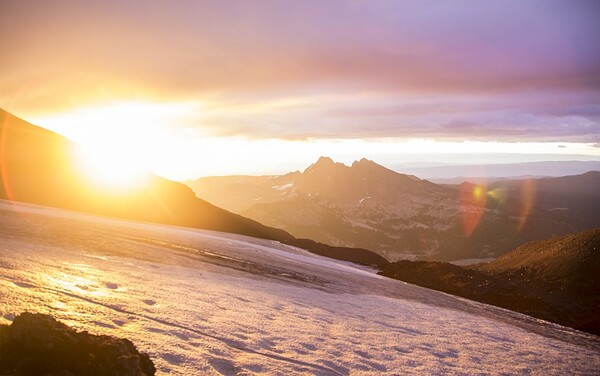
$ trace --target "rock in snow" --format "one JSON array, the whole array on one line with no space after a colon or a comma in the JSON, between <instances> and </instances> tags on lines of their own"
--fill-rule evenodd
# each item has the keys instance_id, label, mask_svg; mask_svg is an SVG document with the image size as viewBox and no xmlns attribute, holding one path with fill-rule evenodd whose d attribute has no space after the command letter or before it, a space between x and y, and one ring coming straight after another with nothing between
<instances>
[{"instance_id":1,"label":"rock in snow","mask_svg":"<svg viewBox=\"0 0 600 376\"><path fill-rule=\"evenodd\" d=\"M10 326L0 326L0 374L19 375L78 375L101 376L107 375L134 376L154 375L156 370L152 362L146 354L141 354L129 340L103 335L99 336L90 334L86 332L78 332L57 321L53 317L41 314L23 313L15 318Z\"/></svg>"}]
</instances>

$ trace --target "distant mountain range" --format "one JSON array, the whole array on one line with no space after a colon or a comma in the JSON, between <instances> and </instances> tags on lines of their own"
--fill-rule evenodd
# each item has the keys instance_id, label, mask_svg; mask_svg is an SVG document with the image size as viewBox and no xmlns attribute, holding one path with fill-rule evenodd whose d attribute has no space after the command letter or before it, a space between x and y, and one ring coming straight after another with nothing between
<instances>
[{"instance_id":1,"label":"distant mountain range","mask_svg":"<svg viewBox=\"0 0 600 376\"><path fill-rule=\"evenodd\" d=\"M390 260L396 260L401 258L447 260L496 257L525 242L588 229L600 225L600 172L590 172L582 175L556 178L510 180L495 182L487 186L465 183L458 185L440 185L408 175L398 173L365 159L354 162L350 167L323 157L304 171L275 176L235 176L202 178L187 184L201 197L214 204L271 226L281 228L296 236L311 239L336 246L365 248L375 251Z\"/></svg>"},{"instance_id":2,"label":"distant mountain range","mask_svg":"<svg viewBox=\"0 0 600 376\"><path fill-rule=\"evenodd\" d=\"M173 182L157 176L149 175L144 185L133 192L122 192L101 189L86 179L78 168L73 153L74 145L62 136L33 125L0 109L0 198L124 218L228 232L276 240L289 240L293 237L284 231L265 226L257 222L229 212L196 197L192 190L183 184Z\"/></svg>"},{"instance_id":3,"label":"distant mountain range","mask_svg":"<svg viewBox=\"0 0 600 376\"><path fill-rule=\"evenodd\" d=\"M509 309L592 333L600 335L600 280L600 227L596 229L553 239L528 243L487 264L481 264L463 268L448 263L419 261L413 262L404 260L384 266L380 274L396 279Z\"/></svg>"},{"instance_id":4,"label":"distant mountain range","mask_svg":"<svg viewBox=\"0 0 600 376\"><path fill-rule=\"evenodd\" d=\"M506 164L450 165L426 166L410 166L400 165L392 166L393 170L415 175L439 184L458 184L465 181L469 181L475 183L512 179L554 177L582 174L589 171L600 171L600 161L583 161L573 160L571 161L551 161L529 162Z\"/></svg>"}]
</instances>

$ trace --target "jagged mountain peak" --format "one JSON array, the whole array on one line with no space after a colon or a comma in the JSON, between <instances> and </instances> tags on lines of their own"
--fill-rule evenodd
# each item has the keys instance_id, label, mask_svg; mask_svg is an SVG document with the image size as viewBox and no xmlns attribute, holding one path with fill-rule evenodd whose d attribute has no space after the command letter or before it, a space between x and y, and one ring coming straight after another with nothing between
<instances>
[{"instance_id":1,"label":"jagged mountain peak","mask_svg":"<svg viewBox=\"0 0 600 376\"><path fill-rule=\"evenodd\" d=\"M337 162L334 162L332 158L327 156L321 156L316 163L317 164L328 164L332 165L336 163Z\"/></svg>"},{"instance_id":2,"label":"jagged mountain peak","mask_svg":"<svg viewBox=\"0 0 600 376\"><path fill-rule=\"evenodd\" d=\"M380 174L389 176L402 177L407 176L387 168L371 160L364 158L361 159L353 162L350 168L354 173L363 176L371 176L376 174Z\"/></svg>"},{"instance_id":3,"label":"jagged mountain peak","mask_svg":"<svg viewBox=\"0 0 600 376\"><path fill-rule=\"evenodd\" d=\"M294 189L298 192L314 197L327 198L335 201L354 202L362 202L366 197L371 198L378 197L384 200L397 200L406 194L422 194L424 190L440 189L430 183L414 177L395 172L366 158L355 161L349 166L335 161L329 157L322 157L294 179Z\"/></svg>"},{"instance_id":4,"label":"jagged mountain peak","mask_svg":"<svg viewBox=\"0 0 600 376\"><path fill-rule=\"evenodd\" d=\"M379 165L371 160L370 160L366 158L361 158L360 160L356 161L353 162L351 167L362 166L371 166L375 165L376 166L381 166Z\"/></svg>"},{"instance_id":5,"label":"jagged mountain peak","mask_svg":"<svg viewBox=\"0 0 600 376\"><path fill-rule=\"evenodd\" d=\"M383 177L390 179L409 179L413 181L420 181L422 180L412 175L408 175L396 172L369 159L363 158L356 160L349 166L340 162L335 162L331 157L322 156L313 164L308 167L302 174L303 176L311 175L315 176L318 175L322 178L326 178L333 175L346 175L351 176L355 179L372 178L376 176Z\"/></svg>"},{"instance_id":6,"label":"jagged mountain peak","mask_svg":"<svg viewBox=\"0 0 600 376\"><path fill-rule=\"evenodd\" d=\"M330 157L322 156L313 164L308 167L305 172L316 170L331 169L347 170L346 171L369 168L388 169L371 160L364 158L355 161L349 166L341 162L336 162Z\"/></svg>"},{"instance_id":7,"label":"jagged mountain peak","mask_svg":"<svg viewBox=\"0 0 600 376\"><path fill-rule=\"evenodd\" d=\"M330 171L336 168L347 168L347 166L339 162L335 162L331 157L322 156L313 164L308 167L304 172L305 173L317 172Z\"/></svg>"}]
</instances>

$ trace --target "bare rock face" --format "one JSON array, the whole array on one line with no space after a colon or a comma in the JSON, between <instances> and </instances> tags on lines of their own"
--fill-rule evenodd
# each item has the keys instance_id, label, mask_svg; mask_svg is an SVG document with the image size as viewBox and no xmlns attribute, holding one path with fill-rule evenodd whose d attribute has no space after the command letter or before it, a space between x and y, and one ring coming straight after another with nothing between
<instances>
[{"instance_id":1,"label":"bare rock face","mask_svg":"<svg viewBox=\"0 0 600 376\"><path fill-rule=\"evenodd\" d=\"M102 375L137 376L154 375L156 370L148 355L140 353L129 340L103 335L99 336L90 334L86 332L77 332L69 327L57 321L51 316L41 314L23 313L15 318L11 326L0 326L0 374L13 375L51 375L55 376L80 375Z\"/></svg>"}]
</instances>

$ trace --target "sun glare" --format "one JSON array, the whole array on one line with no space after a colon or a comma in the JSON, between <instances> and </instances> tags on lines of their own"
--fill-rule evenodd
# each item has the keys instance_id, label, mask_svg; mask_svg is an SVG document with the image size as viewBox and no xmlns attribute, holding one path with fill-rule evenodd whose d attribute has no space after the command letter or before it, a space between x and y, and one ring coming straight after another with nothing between
<instances>
[{"instance_id":1,"label":"sun glare","mask_svg":"<svg viewBox=\"0 0 600 376\"><path fill-rule=\"evenodd\" d=\"M144 170L129 162L125 157L106 151L102 153L92 149L85 149L82 147L77 147L76 154L77 164L83 174L87 179L93 182L95 186L102 187L108 189L131 189L142 185L148 175Z\"/></svg>"},{"instance_id":2,"label":"sun glare","mask_svg":"<svg viewBox=\"0 0 600 376\"><path fill-rule=\"evenodd\" d=\"M173 126L181 125L182 119L192 112L187 104L152 103L148 102L115 102L93 107L76 109L66 113L36 120L40 124L69 138L79 145L76 154L79 166L87 177L106 187L115 188L129 188L141 184L148 171L152 171L152 166L157 160L168 159L177 151L170 149Z\"/></svg>"},{"instance_id":3,"label":"sun glare","mask_svg":"<svg viewBox=\"0 0 600 376\"><path fill-rule=\"evenodd\" d=\"M501 155L513 161L521 161L519 155L532 156L522 161L541 160L545 155L574 154L597 156L599 150L590 144L566 143L446 141L430 139L377 138L371 139L313 139L253 138L251 134L226 136L213 133L220 123L213 118L222 115L207 102L166 102L116 101L44 116L30 117L34 123L63 135L81 145L84 151L83 162L89 173L107 181L132 181L136 169L148 171L173 180L195 179L201 176L245 174L277 174L306 168L308 164L322 156L329 156L338 161L348 164L364 157L390 167L398 163L425 162L442 162L452 164L474 164L474 154L478 156L476 163L497 158L494 154ZM485 176L485 170L473 172L472 176Z\"/></svg>"}]
</instances>

